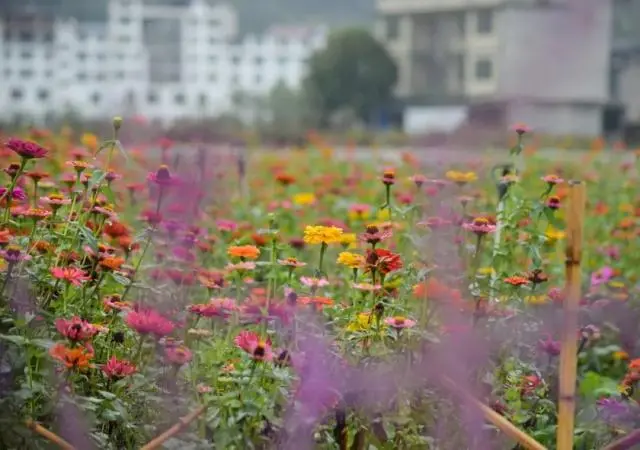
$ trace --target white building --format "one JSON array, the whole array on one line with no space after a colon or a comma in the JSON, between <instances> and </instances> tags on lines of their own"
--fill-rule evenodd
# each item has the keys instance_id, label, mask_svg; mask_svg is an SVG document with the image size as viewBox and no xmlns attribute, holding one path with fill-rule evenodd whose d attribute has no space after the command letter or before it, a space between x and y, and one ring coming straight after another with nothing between
<instances>
[{"instance_id":1,"label":"white building","mask_svg":"<svg viewBox=\"0 0 640 450\"><path fill-rule=\"evenodd\" d=\"M405 125L412 131L421 132L430 127L453 128L474 120L478 116L493 116L492 122L504 125L522 121L546 133L593 136L602 133L603 112L609 100L609 61L611 50L611 0L376 0L380 16L379 33L399 65L399 81L397 93L405 102Z\"/></svg>"},{"instance_id":2,"label":"white building","mask_svg":"<svg viewBox=\"0 0 640 450\"><path fill-rule=\"evenodd\" d=\"M298 87L305 74L307 60L313 52L325 45L326 31L321 28L280 28L267 31L264 35L239 37L236 13L230 6L208 0L109 0L106 21L90 23L30 11L7 15L0 11L0 119L10 119L17 116L40 118L72 110L84 117L101 119L115 115L141 115L153 120L168 122L180 118L212 116L229 111L235 94L239 92L254 95L265 95L280 82L292 88Z\"/></svg>"}]
</instances>

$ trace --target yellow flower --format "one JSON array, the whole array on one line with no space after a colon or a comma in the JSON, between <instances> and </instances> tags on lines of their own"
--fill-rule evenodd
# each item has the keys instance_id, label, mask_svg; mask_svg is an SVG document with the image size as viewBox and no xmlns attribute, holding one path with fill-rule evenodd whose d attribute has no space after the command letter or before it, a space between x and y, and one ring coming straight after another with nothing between
<instances>
[{"instance_id":1,"label":"yellow flower","mask_svg":"<svg viewBox=\"0 0 640 450\"><path fill-rule=\"evenodd\" d=\"M626 203L624 204L620 204L619 207L619 211L625 213L633 213L634 211L634 206L631 204Z\"/></svg>"},{"instance_id":2,"label":"yellow flower","mask_svg":"<svg viewBox=\"0 0 640 450\"><path fill-rule=\"evenodd\" d=\"M389 280L385 280L384 284L384 288L388 290L391 290L399 288L402 284L403 279L400 277L396 277L396 278Z\"/></svg>"},{"instance_id":3,"label":"yellow flower","mask_svg":"<svg viewBox=\"0 0 640 450\"><path fill-rule=\"evenodd\" d=\"M367 210L349 210L348 213L348 218L353 221L360 220L365 220L369 218L371 213Z\"/></svg>"},{"instance_id":4,"label":"yellow flower","mask_svg":"<svg viewBox=\"0 0 640 450\"><path fill-rule=\"evenodd\" d=\"M609 281L608 284L608 286L614 289L622 289L626 286L625 285L623 282L619 281Z\"/></svg>"},{"instance_id":5,"label":"yellow flower","mask_svg":"<svg viewBox=\"0 0 640 450\"><path fill-rule=\"evenodd\" d=\"M340 243L346 247L347 246L354 246L355 243L357 238L355 233L347 233L343 234L340 240Z\"/></svg>"},{"instance_id":6,"label":"yellow flower","mask_svg":"<svg viewBox=\"0 0 640 450\"><path fill-rule=\"evenodd\" d=\"M473 172L448 171L447 171L445 175L447 179L459 184L465 184L477 180L477 175Z\"/></svg>"},{"instance_id":7,"label":"yellow flower","mask_svg":"<svg viewBox=\"0 0 640 450\"><path fill-rule=\"evenodd\" d=\"M298 193L293 196L293 203L299 206L307 206L315 204L316 200L315 194L311 193Z\"/></svg>"},{"instance_id":8,"label":"yellow flower","mask_svg":"<svg viewBox=\"0 0 640 450\"><path fill-rule=\"evenodd\" d=\"M365 261L364 256L357 254L349 252L341 252L338 257L336 263L346 266L352 269L359 268L363 266Z\"/></svg>"},{"instance_id":9,"label":"yellow flower","mask_svg":"<svg viewBox=\"0 0 640 450\"><path fill-rule=\"evenodd\" d=\"M94 151L98 149L99 143L97 136L93 134L89 133L84 133L81 138L81 142L83 146L90 150Z\"/></svg>"},{"instance_id":10,"label":"yellow flower","mask_svg":"<svg viewBox=\"0 0 640 450\"><path fill-rule=\"evenodd\" d=\"M612 355L614 360L620 360L618 361L628 360L629 358L629 356L627 352L620 350L613 352L613 354Z\"/></svg>"},{"instance_id":11,"label":"yellow flower","mask_svg":"<svg viewBox=\"0 0 640 450\"><path fill-rule=\"evenodd\" d=\"M323 243L325 244L340 243L344 231L340 228L332 226L329 227L325 226L307 226L304 231L304 241L309 244L319 244Z\"/></svg>"},{"instance_id":12,"label":"yellow flower","mask_svg":"<svg viewBox=\"0 0 640 450\"><path fill-rule=\"evenodd\" d=\"M554 243L558 240L560 240L564 238L566 233L560 230L557 230L552 227L548 227L545 233L545 237L546 237L548 242L550 243Z\"/></svg>"},{"instance_id":13,"label":"yellow flower","mask_svg":"<svg viewBox=\"0 0 640 450\"><path fill-rule=\"evenodd\" d=\"M478 269L478 274L480 275L487 276L491 276L495 275L496 272L495 271L492 267L483 267Z\"/></svg>"},{"instance_id":14,"label":"yellow flower","mask_svg":"<svg viewBox=\"0 0 640 450\"><path fill-rule=\"evenodd\" d=\"M525 297L525 301L527 304L534 305L541 305L546 304L550 302L549 298L545 295L531 295Z\"/></svg>"},{"instance_id":15,"label":"yellow flower","mask_svg":"<svg viewBox=\"0 0 640 450\"><path fill-rule=\"evenodd\" d=\"M354 332L365 331L370 329L375 321L371 317L369 312L364 312L358 314L355 320L350 323L347 327L347 331ZM382 329L386 327L385 323L381 321L380 325L381 333Z\"/></svg>"},{"instance_id":16,"label":"yellow flower","mask_svg":"<svg viewBox=\"0 0 640 450\"><path fill-rule=\"evenodd\" d=\"M386 209L379 210L376 215L378 221L388 221L390 216L390 212L388 208L384 208Z\"/></svg>"}]
</instances>

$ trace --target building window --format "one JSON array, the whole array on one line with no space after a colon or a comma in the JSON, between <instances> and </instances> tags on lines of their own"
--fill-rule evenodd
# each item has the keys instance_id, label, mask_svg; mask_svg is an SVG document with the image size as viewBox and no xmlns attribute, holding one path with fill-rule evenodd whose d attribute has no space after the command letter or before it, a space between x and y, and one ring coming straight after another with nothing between
<instances>
[{"instance_id":1,"label":"building window","mask_svg":"<svg viewBox=\"0 0 640 450\"><path fill-rule=\"evenodd\" d=\"M23 97L23 92L21 89L15 88L11 90L11 96L12 100L20 101Z\"/></svg>"},{"instance_id":2,"label":"building window","mask_svg":"<svg viewBox=\"0 0 640 450\"><path fill-rule=\"evenodd\" d=\"M91 97L91 101L96 105L100 103L101 99L101 97L99 93L94 93Z\"/></svg>"},{"instance_id":3,"label":"building window","mask_svg":"<svg viewBox=\"0 0 640 450\"><path fill-rule=\"evenodd\" d=\"M234 65L239 65L240 63L240 57L238 56L233 56L232 61Z\"/></svg>"},{"instance_id":4,"label":"building window","mask_svg":"<svg viewBox=\"0 0 640 450\"><path fill-rule=\"evenodd\" d=\"M388 40L396 40L399 36L399 16L388 16L385 18L386 36Z\"/></svg>"},{"instance_id":5,"label":"building window","mask_svg":"<svg viewBox=\"0 0 640 450\"><path fill-rule=\"evenodd\" d=\"M37 95L39 100L45 101L48 100L49 96L49 91L45 89L40 89Z\"/></svg>"},{"instance_id":6,"label":"building window","mask_svg":"<svg viewBox=\"0 0 640 450\"><path fill-rule=\"evenodd\" d=\"M183 105L185 102L185 96L182 94L176 94L174 99L176 104L181 105Z\"/></svg>"},{"instance_id":7,"label":"building window","mask_svg":"<svg viewBox=\"0 0 640 450\"><path fill-rule=\"evenodd\" d=\"M264 58L259 56L255 58L255 64L259 66L261 66L263 64L264 60Z\"/></svg>"},{"instance_id":8,"label":"building window","mask_svg":"<svg viewBox=\"0 0 640 450\"><path fill-rule=\"evenodd\" d=\"M19 72L19 76L23 79L28 79L32 77L33 75L33 71L28 69L24 69Z\"/></svg>"},{"instance_id":9,"label":"building window","mask_svg":"<svg viewBox=\"0 0 640 450\"><path fill-rule=\"evenodd\" d=\"M476 78L480 80L484 80L491 79L493 75L493 64L491 60L486 58L476 61L475 68L475 72Z\"/></svg>"},{"instance_id":10,"label":"building window","mask_svg":"<svg viewBox=\"0 0 640 450\"><path fill-rule=\"evenodd\" d=\"M24 59L32 59L33 55L32 52L26 50L21 52L21 58Z\"/></svg>"},{"instance_id":11,"label":"building window","mask_svg":"<svg viewBox=\"0 0 640 450\"><path fill-rule=\"evenodd\" d=\"M210 74L209 77L209 81L211 82L215 82L217 81L217 77L216 74Z\"/></svg>"},{"instance_id":12,"label":"building window","mask_svg":"<svg viewBox=\"0 0 640 450\"><path fill-rule=\"evenodd\" d=\"M158 97L156 93L154 92L149 92L147 95L147 100L149 104L156 104L158 100Z\"/></svg>"},{"instance_id":13,"label":"building window","mask_svg":"<svg viewBox=\"0 0 640 450\"><path fill-rule=\"evenodd\" d=\"M87 57L87 56L85 52L79 52L77 56L80 61L85 61Z\"/></svg>"},{"instance_id":14,"label":"building window","mask_svg":"<svg viewBox=\"0 0 640 450\"><path fill-rule=\"evenodd\" d=\"M85 81L87 77L85 72L79 72L77 75L77 79L80 81Z\"/></svg>"},{"instance_id":15,"label":"building window","mask_svg":"<svg viewBox=\"0 0 640 450\"><path fill-rule=\"evenodd\" d=\"M478 34L488 34L493 32L493 11L488 9L486 10L479 10L477 14L477 30Z\"/></svg>"}]
</instances>

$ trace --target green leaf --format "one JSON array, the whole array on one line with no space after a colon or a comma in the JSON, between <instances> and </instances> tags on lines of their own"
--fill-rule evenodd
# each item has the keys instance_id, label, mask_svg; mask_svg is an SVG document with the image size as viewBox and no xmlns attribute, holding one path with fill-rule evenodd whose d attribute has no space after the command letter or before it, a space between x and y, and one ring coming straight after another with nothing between
<instances>
[{"instance_id":1,"label":"green leaf","mask_svg":"<svg viewBox=\"0 0 640 450\"><path fill-rule=\"evenodd\" d=\"M27 343L27 339L26 338L22 336L12 335L0 335L0 339L3 340L10 342L16 345L23 346Z\"/></svg>"},{"instance_id":2,"label":"green leaf","mask_svg":"<svg viewBox=\"0 0 640 450\"><path fill-rule=\"evenodd\" d=\"M594 400L603 396L618 395L618 383L614 380L610 378L602 376L594 372L587 372L580 383L579 390L582 396L589 398Z\"/></svg>"},{"instance_id":3,"label":"green leaf","mask_svg":"<svg viewBox=\"0 0 640 450\"><path fill-rule=\"evenodd\" d=\"M115 145L119 151L124 157L127 162L129 160L128 155L123 146L119 140L115 140Z\"/></svg>"},{"instance_id":4,"label":"green leaf","mask_svg":"<svg viewBox=\"0 0 640 450\"><path fill-rule=\"evenodd\" d=\"M96 253L98 252L98 242L96 238L90 229L84 226L78 224L77 226L80 233L83 239L90 248Z\"/></svg>"},{"instance_id":5,"label":"green leaf","mask_svg":"<svg viewBox=\"0 0 640 450\"><path fill-rule=\"evenodd\" d=\"M102 150L115 146L118 141L114 140L106 140L101 144L96 153L96 157Z\"/></svg>"},{"instance_id":6,"label":"green leaf","mask_svg":"<svg viewBox=\"0 0 640 450\"><path fill-rule=\"evenodd\" d=\"M115 281L119 284L125 286L129 285L131 282L127 277L114 273L110 273L110 274L114 281Z\"/></svg>"}]
</instances>

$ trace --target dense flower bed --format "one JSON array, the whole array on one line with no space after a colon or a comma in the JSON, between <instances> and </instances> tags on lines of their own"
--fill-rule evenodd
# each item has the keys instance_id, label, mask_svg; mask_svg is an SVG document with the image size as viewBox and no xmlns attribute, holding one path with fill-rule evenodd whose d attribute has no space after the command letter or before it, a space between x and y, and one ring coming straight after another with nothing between
<instances>
[{"instance_id":1,"label":"dense flower bed","mask_svg":"<svg viewBox=\"0 0 640 450\"><path fill-rule=\"evenodd\" d=\"M527 143L527 127L516 126L511 154L423 166L415 153L356 155L318 145L294 152L234 154L200 145L177 152L170 140L126 151L118 140L121 120L114 120L114 138L102 143L93 135L32 129L28 136L5 138L1 148L6 181L0 192L2 276L0 280L0 448L47 448L50 444L24 425L33 419L79 448L137 449L201 406L203 413L166 443L166 448L440 448L514 448L507 438L489 425L460 393L471 393L548 447L554 447L557 418L557 385L564 290L564 228L568 179L586 179L589 192L580 317L576 448L596 449L638 427L640 415L635 388L640 378L638 282L639 255L632 249L638 238L638 164L633 155L605 157L593 151L554 161L539 157Z\"/></svg>"}]
</instances>

